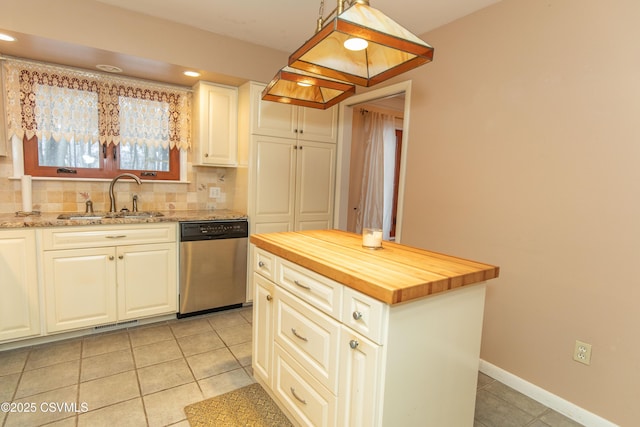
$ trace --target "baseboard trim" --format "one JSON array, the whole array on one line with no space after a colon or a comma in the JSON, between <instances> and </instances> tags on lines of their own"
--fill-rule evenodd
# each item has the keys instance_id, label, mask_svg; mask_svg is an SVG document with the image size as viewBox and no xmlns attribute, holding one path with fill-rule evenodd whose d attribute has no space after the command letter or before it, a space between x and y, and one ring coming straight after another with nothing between
<instances>
[{"instance_id":1,"label":"baseboard trim","mask_svg":"<svg viewBox=\"0 0 640 427\"><path fill-rule=\"evenodd\" d=\"M484 360L480 360L480 366L479 371L497 380L523 394L537 401L571 419L588 427L619 427L619 426L570 402L539 387L527 381Z\"/></svg>"}]
</instances>

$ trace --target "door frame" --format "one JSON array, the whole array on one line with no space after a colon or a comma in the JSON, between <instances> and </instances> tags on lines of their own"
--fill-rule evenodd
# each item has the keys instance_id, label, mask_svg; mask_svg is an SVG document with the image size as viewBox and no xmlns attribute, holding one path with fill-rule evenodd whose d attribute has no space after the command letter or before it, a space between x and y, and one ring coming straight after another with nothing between
<instances>
[{"instance_id":1,"label":"door frame","mask_svg":"<svg viewBox=\"0 0 640 427\"><path fill-rule=\"evenodd\" d=\"M355 106L383 98L404 94L405 99L404 103L402 149L399 175L397 216L395 241L401 243L403 217L404 195L406 168L407 156L409 145L409 135L411 92L411 79L378 89L368 91L351 97L339 104L337 165L336 188L335 194L334 229L346 230L347 222L351 144L353 111Z\"/></svg>"}]
</instances>

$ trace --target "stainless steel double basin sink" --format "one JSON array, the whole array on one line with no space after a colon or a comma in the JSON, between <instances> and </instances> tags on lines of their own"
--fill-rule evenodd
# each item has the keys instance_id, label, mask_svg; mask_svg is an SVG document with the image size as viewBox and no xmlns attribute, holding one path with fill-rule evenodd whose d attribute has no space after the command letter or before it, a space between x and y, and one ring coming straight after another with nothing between
<instances>
[{"instance_id":1,"label":"stainless steel double basin sink","mask_svg":"<svg viewBox=\"0 0 640 427\"><path fill-rule=\"evenodd\" d=\"M141 211L137 212L129 211L121 211L119 212L87 212L89 213L80 212L64 213L59 215L56 219L65 220L90 220L113 219L144 219L164 216L161 212L153 211Z\"/></svg>"}]
</instances>

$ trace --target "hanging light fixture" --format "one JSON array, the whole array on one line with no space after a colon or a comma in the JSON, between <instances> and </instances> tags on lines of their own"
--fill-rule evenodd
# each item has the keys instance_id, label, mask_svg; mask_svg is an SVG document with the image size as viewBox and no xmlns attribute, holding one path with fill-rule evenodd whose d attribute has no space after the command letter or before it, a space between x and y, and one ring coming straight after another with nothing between
<instances>
[{"instance_id":1,"label":"hanging light fixture","mask_svg":"<svg viewBox=\"0 0 640 427\"><path fill-rule=\"evenodd\" d=\"M335 16L328 24L323 25L322 14L318 21L316 34L306 42L289 57L289 66L304 71L364 86L371 86L424 64L432 61L434 48L370 5L368 0L338 0ZM344 10L344 3L351 4L348 9ZM323 7L324 0L322 0L321 11Z\"/></svg>"},{"instance_id":2,"label":"hanging light fixture","mask_svg":"<svg viewBox=\"0 0 640 427\"><path fill-rule=\"evenodd\" d=\"M301 106L322 109L328 108L340 102L355 93L355 85L346 82L328 78L288 67L283 67L274 78L262 92L262 99Z\"/></svg>"}]
</instances>

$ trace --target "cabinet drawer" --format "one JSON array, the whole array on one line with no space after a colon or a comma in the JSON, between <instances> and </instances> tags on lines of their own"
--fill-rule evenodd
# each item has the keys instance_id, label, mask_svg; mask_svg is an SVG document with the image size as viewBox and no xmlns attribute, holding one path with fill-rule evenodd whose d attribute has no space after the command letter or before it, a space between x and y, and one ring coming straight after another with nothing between
<instances>
[{"instance_id":1,"label":"cabinet drawer","mask_svg":"<svg viewBox=\"0 0 640 427\"><path fill-rule=\"evenodd\" d=\"M387 325L388 311L389 306L382 302L370 297L350 288L345 287L344 291L344 300L342 317L344 324L379 344L384 344L386 334L385 325Z\"/></svg>"},{"instance_id":2,"label":"cabinet drawer","mask_svg":"<svg viewBox=\"0 0 640 427\"><path fill-rule=\"evenodd\" d=\"M176 224L165 224L139 225L120 225L114 226L108 225L92 227L62 227L43 230L43 250L51 250L109 246L154 243L167 243L176 241Z\"/></svg>"},{"instance_id":3,"label":"cabinet drawer","mask_svg":"<svg viewBox=\"0 0 640 427\"><path fill-rule=\"evenodd\" d=\"M340 324L334 320L302 302L285 291L279 290L276 294L275 333L274 339L295 358L297 362L301 365L326 387L333 392L337 392L339 351L338 344L340 333Z\"/></svg>"},{"instance_id":4,"label":"cabinet drawer","mask_svg":"<svg viewBox=\"0 0 640 427\"><path fill-rule=\"evenodd\" d=\"M276 343L274 350L275 357L274 364L274 390L275 394L294 416L301 425L319 427L336 426L336 397L313 378L289 355Z\"/></svg>"},{"instance_id":5,"label":"cabinet drawer","mask_svg":"<svg viewBox=\"0 0 640 427\"><path fill-rule=\"evenodd\" d=\"M252 245L253 250L253 254L252 265L253 270L258 273L264 277L273 281L275 277L275 255L258 248Z\"/></svg>"},{"instance_id":6,"label":"cabinet drawer","mask_svg":"<svg viewBox=\"0 0 640 427\"><path fill-rule=\"evenodd\" d=\"M342 291L343 285L328 278L285 260L278 258L276 283L280 285L313 306L335 318L340 321L341 317Z\"/></svg>"}]
</instances>

